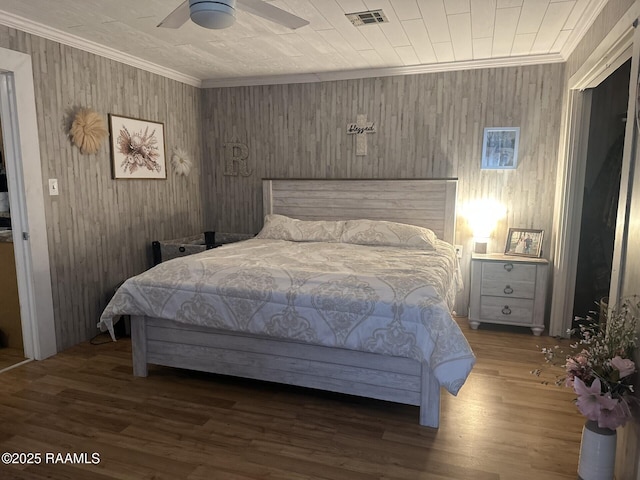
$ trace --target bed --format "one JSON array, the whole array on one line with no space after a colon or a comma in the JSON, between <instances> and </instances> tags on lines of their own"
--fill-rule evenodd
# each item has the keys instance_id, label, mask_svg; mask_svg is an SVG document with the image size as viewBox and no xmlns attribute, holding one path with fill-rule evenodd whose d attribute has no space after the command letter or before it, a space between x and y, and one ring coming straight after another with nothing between
<instances>
[{"instance_id":1,"label":"bed","mask_svg":"<svg viewBox=\"0 0 640 480\"><path fill-rule=\"evenodd\" d=\"M302 386L419 406L419 424L436 428L439 424L441 387L457 395L476 359L450 313L460 281L453 242L455 229L456 179L435 180L263 180L264 226L257 238L165 262L127 281L119 288L100 318L99 328L112 332L114 319L130 314L134 376L148 376L148 363Z\"/></svg>"}]
</instances>

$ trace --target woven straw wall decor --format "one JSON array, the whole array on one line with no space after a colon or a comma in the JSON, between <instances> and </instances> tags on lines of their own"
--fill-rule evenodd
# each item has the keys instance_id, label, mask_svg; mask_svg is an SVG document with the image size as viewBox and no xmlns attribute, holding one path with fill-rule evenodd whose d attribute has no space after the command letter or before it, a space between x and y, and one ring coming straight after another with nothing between
<instances>
[{"instance_id":1,"label":"woven straw wall decor","mask_svg":"<svg viewBox=\"0 0 640 480\"><path fill-rule=\"evenodd\" d=\"M95 154L99 149L103 141L108 135L108 131L101 115L90 109L86 108L82 108L76 113L69 132L73 143L78 147L83 154Z\"/></svg>"}]
</instances>

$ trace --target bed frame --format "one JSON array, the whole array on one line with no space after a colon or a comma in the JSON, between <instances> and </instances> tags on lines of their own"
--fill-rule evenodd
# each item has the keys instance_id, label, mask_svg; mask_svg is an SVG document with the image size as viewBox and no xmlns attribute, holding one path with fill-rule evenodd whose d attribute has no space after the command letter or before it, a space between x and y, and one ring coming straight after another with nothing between
<instances>
[{"instance_id":1,"label":"bed frame","mask_svg":"<svg viewBox=\"0 0 640 480\"><path fill-rule=\"evenodd\" d=\"M181 324L167 319L132 316L131 325L134 376L147 376L147 364L153 364L276 382L420 406L420 425L437 428L439 424L440 400L440 387L427 365L411 359L306 344ZM454 244L457 179L438 179L434 180L263 180L264 214L277 213L301 219L337 220L362 218L393 221L429 227L442 239Z\"/></svg>"}]
</instances>

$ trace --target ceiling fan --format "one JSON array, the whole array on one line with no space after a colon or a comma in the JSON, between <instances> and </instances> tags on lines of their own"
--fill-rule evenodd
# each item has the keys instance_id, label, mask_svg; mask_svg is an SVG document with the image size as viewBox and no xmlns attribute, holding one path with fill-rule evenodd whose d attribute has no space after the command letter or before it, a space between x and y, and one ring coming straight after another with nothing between
<instances>
[{"instance_id":1,"label":"ceiling fan","mask_svg":"<svg viewBox=\"0 0 640 480\"><path fill-rule=\"evenodd\" d=\"M156 26L176 29L182 26L189 18L195 23L205 28L212 29L221 29L229 27L235 22L236 8L295 30L310 23L308 21L261 0L186 0Z\"/></svg>"}]
</instances>

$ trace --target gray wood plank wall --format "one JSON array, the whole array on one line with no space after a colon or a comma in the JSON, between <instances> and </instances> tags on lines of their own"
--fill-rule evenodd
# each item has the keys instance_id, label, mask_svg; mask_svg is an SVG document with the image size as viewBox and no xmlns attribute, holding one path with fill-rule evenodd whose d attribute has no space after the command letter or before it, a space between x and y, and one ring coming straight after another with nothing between
<instances>
[{"instance_id":1,"label":"gray wood plank wall","mask_svg":"<svg viewBox=\"0 0 640 480\"><path fill-rule=\"evenodd\" d=\"M59 351L97 334L96 326L99 316L115 286L130 276L150 267L150 242L155 239L176 238L203 232L203 218L199 167L201 155L200 107L201 103L199 89L107 59L0 25L0 46L32 55L41 157L45 192L48 178L58 178L60 195L56 197L45 196L48 239L50 254L57 342ZM105 142L97 155L82 155L66 136L70 113L77 107L91 107L103 115L106 124L108 112L164 123L168 159L174 145L186 149L194 160L194 170L189 178L175 176L168 165L167 180L111 180L109 141Z\"/></svg>"},{"instance_id":2,"label":"gray wood plank wall","mask_svg":"<svg viewBox=\"0 0 640 480\"><path fill-rule=\"evenodd\" d=\"M462 207L474 199L489 197L502 202L508 209L507 217L498 225L489 247L490 251L503 251L508 227L545 229L547 240L543 248L547 259L550 242L564 78L564 63L533 66L489 69L306 84L207 89L203 92L204 183L213 187L205 191L205 228L246 233L256 233L262 226L261 178L426 178L459 177L458 206ZM480 170L483 128L518 125L521 129L518 169L509 171ZM248 145L250 177L224 175L225 142L240 142ZM355 138L346 135L346 127L361 113L376 124L378 132L367 136L368 153L366 157L355 156ZM471 233L463 216L458 214L457 243L464 245L465 255L462 262L466 290L460 297L456 310L464 315L467 308L470 254L472 247Z\"/></svg>"},{"instance_id":3,"label":"gray wood plank wall","mask_svg":"<svg viewBox=\"0 0 640 480\"><path fill-rule=\"evenodd\" d=\"M497 228L491 250L501 251L508 226L551 229L563 70L562 64L307 84L200 90L132 67L0 25L0 46L32 55L44 186L48 178L59 178L61 196L45 197L58 349L63 349L95 335L95 323L113 288L129 276L146 269L150 265L149 241L197 234L207 228L255 234L262 224L261 177L356 178L410 178L459 177L459 205L481 196L495 196L509 207L507 219ZM166 181L112 181L108 143L94 156L81 155L70 143L66 133L70 113L78 106L92 107L102 114L112 113L164 122L168 156L173 146L186 148L194 160L194 171L189 179L175 177L170 170ZM479 171L483 127L521 126L520 167L511 172ZM224 176L224 142L239 141L249 145L251 177ZM377 124L378 132L368 136L369 151L367 157L355 157L355 140L345 134L346 124L355 121L357 113L364 113ZM471 238L464 219L458 218L458 242L466 246L463 267L467 279ZM465 314L465 301L456 309Z\"/></svg>"}]
</instances>

